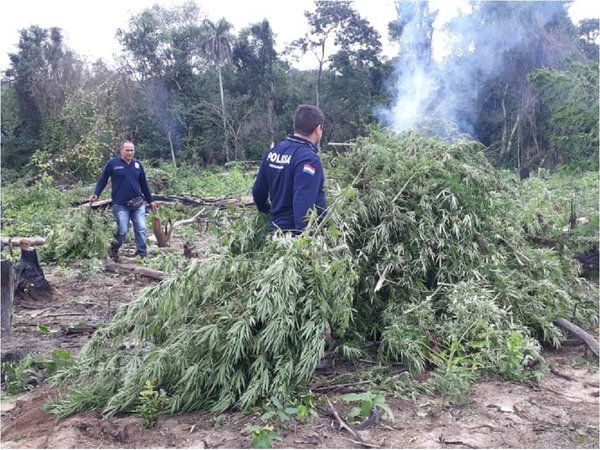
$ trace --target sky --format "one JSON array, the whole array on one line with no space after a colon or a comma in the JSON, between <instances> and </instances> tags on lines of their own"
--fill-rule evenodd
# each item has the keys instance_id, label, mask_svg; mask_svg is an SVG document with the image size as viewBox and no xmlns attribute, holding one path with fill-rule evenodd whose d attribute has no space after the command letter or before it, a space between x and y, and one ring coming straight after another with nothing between
<instances>
[{"instance_id":1,"label":"sky","mask_svg":"<svg viewBox=\"0 0 600 450\"><path fill-rule=\"evenodd\" d=\"M120 47L115 37L116 29L127 27L128 19L154 4L169 7L182 4L186 0L103 0L90 2L66 0L17 0L3 3L0 9L0 71L9 67L8 53L16 51L19 38L19 30L35 25L45 28L57 26L62 29L66 45L79 55L91 61L102 58L109 64L120 51ZM307 25L303 12L314 10L314 0L195 0L210 20L217 20L224 17L234 25L236 32L247 25L267 18L276 36L276 43L280 52L287 43L304 35ZM387 43L387 24L396 18L395 0L354 0L354 8L378 30L384 43L384 54L390 58L398 49ZM569 12L576 22L584 18L600 18L600 3L596 0L575 0ZM440 10L439 19L450 16L462 0L431 0ZM300 63L305 68L309 68L315 61L305 60Z\"/></svg>"}]
</instances>

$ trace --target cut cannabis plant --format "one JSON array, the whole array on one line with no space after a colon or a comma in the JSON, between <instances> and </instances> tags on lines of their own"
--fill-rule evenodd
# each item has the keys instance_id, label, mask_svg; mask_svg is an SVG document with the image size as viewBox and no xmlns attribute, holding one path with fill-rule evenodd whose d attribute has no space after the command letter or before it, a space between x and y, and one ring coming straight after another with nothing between
<instances>
[{"instance_id":1,"label":"cut cannabis plant","mask_svg":"<svg viewBox=\"0 0 600 450\"><path fill-rule=\"evenodd\" d=\"M43 260L50 261L62 262L79 258L84 259L102 259L106 257L114 234L114 224L108 212L94 211L87 207L75 209L53 228L48 235L46 244L41 247L40 254Z\"/></svg>"},{"instance_id":2,"label":"cut cannabis plant","mask_svg":"<svg viewBox=\"0 0 600 450\"><path fill-rule=\"evenodd\" d=\"M257 214L239 220L222 236L223 248L208 258L193 262L118 311L111 324L95 333L80 354L77 365L55 376L55 381L82 386L48 406L61 417L86 408L100 408L107 414L132 410L147 379L156 380L156 387L166 392L165 407L172 412L194 410L223 411L232 407L246 408L273 397L285 404L304 390L324 352L326 331L331 330L340 355L353 359L361 354L364 342L379 342L378 355L383 363L403 362L413 374L435 366L439 374L452 374L452 384L437 383L434 388L452 390L452 397L460 397L479 373L504 375L519 379L530 378L532 372L541 370L540 340L559 345L565 335L551 322L558 315L586 325L597 317L596 294L579 276L577 264L564 255L529 242L521 223L511 213L521 192L486 161L479 143L459 140L448 142L411 133L396 135L377 129L351 152L336 158L336 167L329 172L329 213L320 224L312 214L305 232L293 239L277 234L268 237L265 216Z\"/></svg>"}]
</instances>

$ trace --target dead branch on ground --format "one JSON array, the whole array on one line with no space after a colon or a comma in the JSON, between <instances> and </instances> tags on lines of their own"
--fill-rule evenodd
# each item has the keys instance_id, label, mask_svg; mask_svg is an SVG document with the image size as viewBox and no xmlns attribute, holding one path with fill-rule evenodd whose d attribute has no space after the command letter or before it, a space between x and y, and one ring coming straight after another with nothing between
<instances>
[{"instance_id":1,"label":"dead branch on ground","mask_svg":"<svg viewBox=\"0 0 600 450\"><path fill-rule=\"evenodd\" d=\"M337 421L340 427L348 431L358 442L356 442L367 447L372 447L372 445L365 442L361 435L350 426L347 422L342 419L330 400L327 395L325 395L329 408L333 416Z\"/></svg>"},{"instance_id":2,"label":"dead branch on ground","mask_svg":"<svg viewBox=\"0 0 600 450\"><path fill-rule=\"evenodd\" d=\"M600 346L597 340L591 335L587 332L571 322L561 317L556 317L553 322L557 326L569 332L583 341L594 354L598 357L600 353Z\"/></svg>"},{"instance_id":3,"label":"dead branch on ground","mask_svg":"<svg viewBox=\"0 0 600 450\"><path fill-rule=\"evenodd\" d=\"M118 263L111 260L107 260L105 265L106 269L116 272L124 272L133 273L145 276L151 278L161 280L165 278L165 273L161 271L141 266L134 264L128 264Z\"/></svg>"}]
</instances>

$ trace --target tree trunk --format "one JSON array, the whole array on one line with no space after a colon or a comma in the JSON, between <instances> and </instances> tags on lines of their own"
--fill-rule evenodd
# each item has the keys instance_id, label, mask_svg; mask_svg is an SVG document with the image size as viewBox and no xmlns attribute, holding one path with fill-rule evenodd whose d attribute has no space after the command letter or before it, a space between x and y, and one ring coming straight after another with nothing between
<instances>
[{"instance_id":1,"label":"tree trunk","mask_svg":"<svg viewBox=\"0 0 600 450\"><path fill-rule=\"evenodd\" d=\"M1 311L0 315L1 321L1 332L8 334L10 330L14 292L14 282L15 278L13 266L11 260L0 260L1 268Z\"/></svg>"},{"instance_id":2,"label":"tree trunk","mask_svg":"<svg viewBox=\"0 0 600 450\"><path fill-rule=\"evenodd\" d=\"M35 248L21 248L21 257L15 268L16 290L16 294L37 301L45 301L51 299L53 289L45 278L43 271L39 263L37 253Z\"/></svg>"},{"instance_id":3,"label":"tree trunk","mask_svg":"<svg viewBox=\"0 0 600 450\"><path fill-rule=\"evenodd\" d=\"M600 353L600 349L598 341L591 335L584 330L579 327L566 319L560 317L556 317L553 322L557 326L569 332L583 341L594 354L597 358Z\"/></svg>"},{"instance_id":4,"label":"tree trunk","mask_svg":"<svg viewBox=\"0 0 600 450\"><path fill-rule=\"evenodd\" d=\"M173 224L171 220L166 224L164 230L163 230L158 213L154 213L152 220L152 226L154 235L157 240L157 245L160 247L170 247L170 242L171 236L173 229Z\"/></svg>"},{"instance_id":5,"label":"tree trunk","mask_svg":"<svg viewBox=\"0 0 600 450\"><path fill-rule=\"evenodd\" d=\"M170 146L171 155L172 157L173 167L176 168L176 159L173 144L171 136L171 131L169 131L168 134L168 138Z\"/></svg>"},{"instance_id":6,"label":"tree trunk","mask_svg":"<svg viewBox=\"0 0 600 450\"><path fill-rule=\"evenodd\" d=\"M271 145L270 148L273 148L275 143L275 134L273 122L274 110L274 86L271 82L271 88L269 97L267 101L267 126L268 138Z\"/></svg>"},{"instance_id":7,"label":"tree trunk","mask_svg":"<svg viewBox=\"0 0 600 450\"><path fill-rule=\"evenodd\" d=\"M224 91L223 86L221 70L220 65L217 65L220 91L221 103L221 111L223 123L224 141L224 149L227 163L230 161L229 150L227 139L227 129L225 111Z\"/></svg>"}]
</instances>

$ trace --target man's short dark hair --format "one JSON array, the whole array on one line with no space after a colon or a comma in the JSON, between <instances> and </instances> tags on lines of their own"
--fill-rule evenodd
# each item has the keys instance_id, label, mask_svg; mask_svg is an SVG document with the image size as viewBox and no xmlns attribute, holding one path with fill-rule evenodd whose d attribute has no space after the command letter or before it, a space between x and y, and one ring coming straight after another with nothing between
<instances>
[{"instance_id":1,"label":"man's short dark hair","mask_svg":"<svg viewBox=\"0 0 600 450\"><path fill-rule=\"evenodd\" d=\"M311 105L299 105L296 109L294 115L294 131L303 135L310 135L320 125L324 124L324 114L318 107Z\"/></svg>"},{"instance_id":2,"label":"man's short dark hair","mask_svg":"<svg viewBox=\"0 0 600 450\"><path fill-rule=\"evenodd\" d=\"M130 143L133 144L133 141L129 139L124 139L119 143L118 150L120 151L126 143Z\"/></svg>"}]
</instances>

